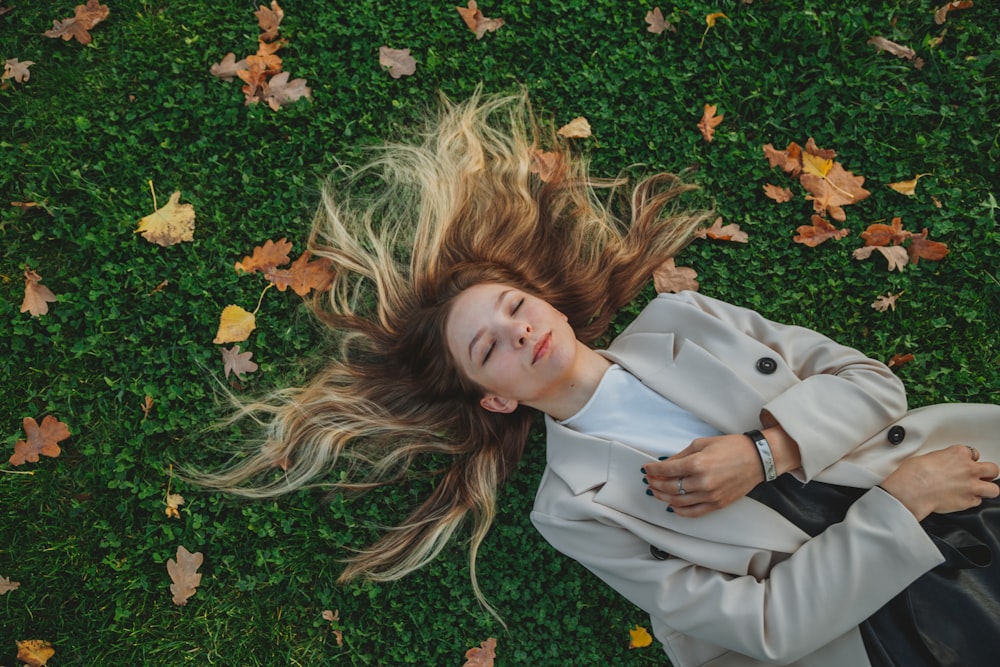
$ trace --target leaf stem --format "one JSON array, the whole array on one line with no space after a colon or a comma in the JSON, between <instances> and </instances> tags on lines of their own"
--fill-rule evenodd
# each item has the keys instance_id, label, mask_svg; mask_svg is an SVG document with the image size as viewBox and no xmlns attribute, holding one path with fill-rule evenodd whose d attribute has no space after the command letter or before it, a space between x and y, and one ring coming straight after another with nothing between
<instances>
[{"instance_id":1,"label":"leaf stem","mask_svg":"<svg viewBox=\"0 0 1000 667\"><path fill-rule=\"evenodd\" d=\"M153 201L153 205L154 211L158 210L157 201L152 179L147 181L151 191Z\"/></svg>"},{"instance_id":2,"label":"leaf stem","mask_svg":"<svg viewBox=\"0 0 1000 667\"><path fill-rule=\"evenodd\" d=\"M35 475L35 471L20 471L12 470L0 469L0 473L9 474L33 475Z\"/></svg>"},{"instance_id":3,"label":"leaf stem","mask_svg":"<svg viewBox=\"0 0 1000 667\"><path fill-rule=\"evenodd\" d=\"M262 303L263 298L266 293L270 288L274 286L274 283L268 283L264 288L261 294L256 307L252 314L256 315L260 308Z\"/></svg>"}]
</instances>

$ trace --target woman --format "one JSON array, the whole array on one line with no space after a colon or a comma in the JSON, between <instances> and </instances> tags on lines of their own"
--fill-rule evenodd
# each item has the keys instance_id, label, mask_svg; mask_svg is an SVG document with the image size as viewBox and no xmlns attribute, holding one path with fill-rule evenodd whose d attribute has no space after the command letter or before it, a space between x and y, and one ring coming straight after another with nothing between
<instances>
[{"instance_id":1,"label":"woman","mask_svg":"<svg viewBox=\"0 0 1000 667\"><path fill-rule=\"evenodd\" d=\"M532 518L544 536L652 614L657 634L676 666L793 663L803 665L863 665L867 655L857 626L943 559L917 521L929 513L967 509L996 494L996 466L969 447L944 447L962 441L997 461L997 443L986 436L1000 428L1000 409L985 406L929 411L900 422L915 433L895 447L884 441L906 409L901 385L884 366L812 332L768 322L754 313L696 295L662 296L602 355L589 346L605 332L615 312L636 296L656 266L680 250L708 214L664 211L688 187L666 173L642 180L633 191L626 224L597 198L595 190L624 184L588 178L585 162L562 151L540 153L525 96L475 97L461 105L447 103L420 143L387 146L347 187L327 191L310 242L312 253L330 258L338 268L333 289L315 301L316 312L340 338L339 354L311 384L244 408L268 418L267 444L228 471L199 478L213 487L260 498L317 483L335 464L343 473L333 487L360 491L397 481L421 454L451 457L432 493L402 524L350 560L341 578L398 579L434 558L470 510L475 521L469 557L476 596L476 553L493 519L496 491L521 457L535 408L547 414L549 461ZM823 481L868 489L848 510L830 499L816 499L817 507L844 509L847 518L825 517L815 539L775 509L788 494L757 500L742 497L752 489L779 489L777 473L792 472L818 489ZM709 417L699 401L707 396L728 407ZM605 402L621 395L637 399L613 410ZM983 428L951 428L954 414L971 422ZM804 621L807 602L818 599L812 624ZM758 378L739 366L760 360ZM648 438L666 427L671 438Z\"/></svg>"}]
</instances>

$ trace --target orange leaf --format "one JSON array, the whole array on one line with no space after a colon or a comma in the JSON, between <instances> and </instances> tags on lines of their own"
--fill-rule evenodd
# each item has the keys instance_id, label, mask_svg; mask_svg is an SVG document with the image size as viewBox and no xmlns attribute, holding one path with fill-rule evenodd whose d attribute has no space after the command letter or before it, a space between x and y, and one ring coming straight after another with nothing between
<instances>
[{"instance_id":1,"label":"orange leaf","mask_svg":"<svg viewBox=\"0 0 1000 667\"><path fill-rule=\"evenodd\" d=\"M40 454L50 457L59 457L61 450L57 443L71 436L67 426L52 415L47 415L42 421L41 427L33 418L23 418L23 426L27 436L27 440L18 440L15 444L15 452L8 461L15 466L28 462L38 462Z\"/></svg>"},{"instance_id":2,"label":"orange leaf","mask_svg":"<svg viewBox=\"0 0 1000 667\"><path fill-rule=\"evenodd\" d=\"M478 7L476 0L468 0L467 9L456 5L456 8L469 29L476 34L477 39L482 39L486 32L491 32L495 31L504 25L504 21L501 17L496 19L485 17Z\"/></svg>"},{"instance_id":3,"label":"orange leaf","mask_svg":"<svg viewBox=\"0 0 1000 667\"><path fill-rule=\"evenodd\" d=\"M74 38L80 43L84 45L91 43L92 39L89 30L109 16L109 8L100 4L98 0L89 0L85 5L76 5L74 17L68 18L61 21L53 20L54 27L42 35L53 38L61 38L67 41Z\"/></svg>"},{"instance_id":4,"label":"orange leaf","mask_svg":"<svg viewBox=\"0 0 1000 667\"><path fill-rule=\"evenodd\" d=\"M294 245L283 238L276 242L268 240L261 246L254 247L252 256L245 256L242 261L235 264L235 270L250 273L260 271L264 272L287 263L290 261L289 253Z\"/></svg>"},{"instance_id":5,"label":"orange leaf","mask_svg":"<svg viewBox=\"0 0 1000 667\"><path fill-rule=\"evenodd\" d=\"M800 181L804 188L811 193L805 199L813 201L816 212L822 214L828 212L833 219L843 222L846 218L842 207L863 200L869 196L870 192L862 187L865 180L864 176L855 176L850 172L844 169L839 162L833 162L825 177L820 177L814 174L806 173L801 174Z\"/></svg>"},{"instance_id":6,"label":"orange leaf","mask_svg":"<svg viewBox=\"0 0 1000 667\"><path fill-rule=\"evenodd\" d=\"M723 13L711 13L706 16L706 22L708 27L711 28L715 26L716 22L719 18L724 18L728 20L728 17Z\"/></svg>"},{"instance_id":7,"label":"orange leaf","mask_svg":"<svg viewBox=\"0 0 1000 667\"><path fill-rule=\"evenodd\" d=\"M630 638L629 649L642 648L651 645L652 641L652 637L648 631L642 626L637 625L634 629L629 629Z\"/></svg>"},{"instance_id":8,"label":"orange leaf","mask_svg":"<svg viewBox=\"0 0 1000 667\"><path fill-rule=\"evenodd\" d=\"M924 176L931 175L927 173L922 174L918 174L911 180L903 181L887 184L887 186L900 193L907 196L915 196L915 188L919 179Z\"/></svg>"},{"instance_id":9,"label":"orange leaf","mask_svg":"<svg viewBox=\"0 0 1000 667\"><path fill-rule=\"evenodd\" d=\"M16 641L18 649L17 659L30 667L43 667L47 664L47 660L53 656L55 652L50 642L43 640Z\"/></svg>"},{"instance_id":10,"label":"orange leaf","mask_svg":"<svg viewBox=\"0 0 1000 667\"><path fill-rule=\"evenodd\" d=\"M197 588L200 584L202 575L196 572L203 562L203 554L199 552L191 554L184 546L179 546L176 555L176 561L169 558L166 565L169 576L174 583L170 586L170 590L173 594L173 601L175 605L181 606L186 605L188 599L195 594Z\"/></svg>"},{"instance_id":11,"label":"orange leaf","mask_svg":"<svg viewBox=\"0 0 1000 667\"><path fill-rule=\"evenodd\" d=\"M699 229L694 232L694 236L698 238L709 238L717 240L730 241L740 243L744 243L748 242L748 234L740 230L740 225L733 223L723 226L721 217L718 217L711 227Z\"/></svg>"},{"instance_id":12,"label":"orange leaf","mask_svg":"<svg viewBox=\"0 0 1000 667\"><path fill-rule=\"evenodd\" d=\"M333 281L332 262L327 258L322 258L310 261L311 253L306 250L287 270L272 268L265 272L266 278L276 286L280 292L290 286L297 295L306 297L313 288L319 291L327 289Z\"/></svg>"},{"instance_id":13,"label":"orange leaf","mask_svg":"<svg viewBox=\"0 0 1000 667\"><path fill-rule=\"evenodd\" d=\"M556 131L558 135L568 138L585 138L591 136L591 127L587 119L581 116L574 119Z\"/></svg>"},{"instance_id":14,"label":"orange leaf","mask_svg":"<svg viewBox=\"0 0 1000 667\"><path fill-rule=\"evenodd\" d=\"M254 12L258 19L258 23L260 28L263 32L259 39L269 42L277 38L278 34L279 25L284 16L283 11L276 0L272 0L270 9L262 5L258 10Z\"/></svg>"},{"instance_id":15,"label":"orange leaf","mask_svg":"<svg viewBox=\"0 0 1000 667\"><path fill-rule=\"evenodd\" d=\"M56 298L49 288L40 284L42 278L38 273L27 268L24 273L25 279L25 289L24 298L19 312L29 312L34 318L48 313L48 302L55 302Z\"/></svg>"},{"instance_id":16,"label":"orange leaf","mask_svg":"<svg viewBox=\"0 0 1000 667\"><path fill-rule=\"evenodd\" d=\"M467 660L462 667L493 667L495 658L496 638L489 638L478 647L471 648L464 654Z\"/></svg>"},{"instance_id":17,"label":"orange leaf","mask_svg":"<svg viewBox=\"0 0 1000 667\"><path fill-rule=\"evenodd\" d=\"M935 23L939 25L943 24L947 20L947 15L950 11L955 10L967 9L973 6L972 0L959 0L946 3L935 12Z\"/></svg>"},{"instance_id":18,"label":"orange leaf","mask_svg":"<svg viewBox=\"0 0 1000 667\"><path fill-rule=\"evenodd\" d=\"M891 226L879 223L875 223L869 226L861 235L867 246L886 246L891 243L900 244L911 236L911 233L903 229L901 223L901 218L896 217L891 220Z\"/></svg>"},{"instance_id":19,"label":"orange leaf","mask_svg":"<svg viewBox=\"0 0 1000 667\"><path fill-rule=\"evenodd\" d=\"M562 181L566 173L567 165L563 153L559 152L545 152L535 149L532 155L532 161L530 169L530 173L537 173L541 181L548 183L557 183Z\"/></svg>"},{"instance_id":20,"label":"orange leaf","mask_svg":"<svg viewBox=\"0 0 1000 667\"><path fill-rule=\"evenodd\" d=\"M784 203L790 201L793 197L791 190L768 183L763 188L766 196L774 200L779 203Z\"/></svg>"},{"instance_id":21,"label":"orange leaf","mask_svg":"<svg viewBox=\"0 0 1000 667\"><path fill-rule=\"evenodd\" d=\"M714 128L720 124L723 120L724 116L720 115L716 117L717 105L713 105L705 104L702 118L698 124L698 128L707 142L712 142L714 134Z\"/></svg>"},{"instance_id":22,"label":"orange leaf","mask_svg":"<svg viewBox=\"0 0 1000 667\"><path fill-rule=\"evenodd\" d=\"M905 364L914 360L915 356L911 353L897 353L891 357L887 365L890 368L898 368Z\"/></svg>"},{"instance_id":23,"label":"orange leaf","mask_svg":"<svg viewBox=\"0 0 1000 667\"><path fill-rule=\"evenodd\" d=\"M837 229L829 222L825 219L815 214L812 217L812 226L804 225L797 228L798 234L793 239L796 243L800 243L811 247L815 247L827 240L831 238L837 240L844 238L849 232L847 228L841 229Z\"/></svg>"},{"instance_id":24,"label":"orange leaf","mask_svg":"<svg viewBox=\"0 0 1000 667\"><path fill-rule=\"evenodd\" d=\"M912 263L917 264L920 258L924 259L936 261L943 259L949 252L946 244L935 241L930 241L927 237L929 231L925 227L920 234L915 233L911 234L910 243L907 249Z\"/></svg>"},{"instance_id":25,"label":"orange leaf","mask_svg":"<svg viewBox=\"0 0 1000 667\"><path fill-rule=\"evenodd\" d=\"M696 279L698 274L690 267L676 267L674 258L670 257L654 270L653 275L655 289L659 293L670 292L674 293L686 290L698 291L700 285Z\"/></svg>"},{"instance_id":26,"label":"orange leaf","mask_svg":"<svg viewBox=\"0 0 1000 667\"><path fill-rule=\"evenodd\" d=\"M785 150L777 150L769 143L762 147L766 158L767 158L771 167L780 167L795 178L802 171L802 149L797 143L791 142Z\"/></svg>"}]
</instances>

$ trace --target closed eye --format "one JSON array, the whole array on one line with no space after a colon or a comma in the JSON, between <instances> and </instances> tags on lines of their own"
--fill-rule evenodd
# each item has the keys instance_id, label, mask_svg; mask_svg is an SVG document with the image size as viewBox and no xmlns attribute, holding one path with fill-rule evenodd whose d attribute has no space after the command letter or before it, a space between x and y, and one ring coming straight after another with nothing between
<instances>
[{"instance_id":1,"label":"closed eye","mask_svg":"<svg viewBox=\"0 0 1000 667\"><path fill-rule=\"evenodd\" d=\"M524 302L524 298L521 298L516 304L511 313L511 315L512 315L516 314L521 306L522 306Z\"/></svg>"},{"instance_id":2,"label":"closed eye","mask_svg":"<svg viewBox=\"0 0 1000 667\"><path fill-rule=\"evenodd\" d=\"M489 359L496 345L495 341L491 343L483 359L482 364L484 365Z\"/></svg>"}]
</instances>

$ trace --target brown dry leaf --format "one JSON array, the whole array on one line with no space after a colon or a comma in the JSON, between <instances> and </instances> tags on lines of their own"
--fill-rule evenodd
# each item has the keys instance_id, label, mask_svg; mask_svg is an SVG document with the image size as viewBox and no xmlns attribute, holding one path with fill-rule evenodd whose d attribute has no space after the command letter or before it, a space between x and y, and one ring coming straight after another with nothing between
<instances>
[{"instance_id":1,"label":"brown dry leaf","mask_svg":"<svg viewBox=\"0 0 1000 667\"><path fill-rule=\"evenodd\" d=\"M52 415L47 415L42 421L40 426L34 419L29 417L22 420L27 439L16 441L13 454L8 461L15 466L21 465L27 462L37 462L40 454L50 457L59 457L61 450L57 443L71 436L67 426Z\"/></svg>"},{"instance_id":2,"label":"brown dry leaf","mask_svg":"<svg viewBox=\"0 0 1000 667\"><path fill-rule=\"evenodd\" d=\"M861 233L861 237L865 240L865 245L872 246L886 246L892 244L898 245L910 238L911 233L903 229L901 222L901 218L897 217L892 219L890 226L880 223L872 223L865 231Z\"/></svg>"},{"instance_id":3,"label":"brown dry leaf","mask_svg":"<svg viewBox=\"0 0 1000 667\"><path fill-rule=\"evenodd\" d=\"M18 589L21 583L11 581L8 577L0 576L0 595L3 595L7 593Z\"/></svg>"},{"instance_id":4,"label":"brown dry leaf","mask_svg":"<svg viewBox=\"0 0 1000 667\"><path fill-rule=\"evenodd\" d=\"M333 281L332 262L327 258L311 260L311 253L307 250L296 260L292 264L289 269L281 269L273 268L265 271L265 277L277 287L280 292L289 287L300 296L307 296L312 289L320 291L327 289Z\"/></svg>"},{"instance_id":5,"label":"brown dry leaf","mask_svg":"<svg viewBox=\"0 0 1000 667\"><path fill-rule=\"evenodd\" d=\"M258 369L258 365L249 359L252 357L253 352L240 352L240 346L237 345L230 349L221 348L221 352L223 357L225 377L228 379L230 372L234 373L239 380L243 380L242 374L254 372Z\"/></svg>"},{"instance_id":6,"label":"brown dry leaf","mask_svg":"<svg viewBox=\"0 0 1000 667\"><path fill-rule=\"evenodd\" d=\"M793 177L797 177L802 169L802 148L795 142L790 142L788 146L785 150L777 150L770 143L766 144L762 147L766 158L767 158L771 167L780 167Z\"/></svg>"},{"instance_id":7,"label":"brown dry leaf","mask_svg":"<svg viewBox=\"0 0 1000 667\"><path fill-rule=\"evenodd\" d=\"M339 609L335 611L328 610L324 610L321 615L323 619L331 622L335 622L339 620Z\"/></svg>"},{"instance_id":8,"label":"brown dry leaf","mask_svg":"<svg viewBox=\"0 0 1000 667\"><path fill-rule=\"evenodd\" d=\"M260 57L254 56L249 56L246 60L247 64L247 68L236 71L236 76L242 80L245 84L241 89L245 96L245 105L258 103L264 95L264 90L267 84L267 79L269 75L267 64L265 60Z\"/></svg>"},{"instance_id":9,"label":"brown dry leaf","mask_svg":"<svg viewBox=\"0 0 1000 667\"><path fill-rule=\"evenodd\" d=\"M591 127L587 119L581 116L573 119L568 123L557 130L558 135L568 138L585 138L591 136Z\"/></svg>"},{"instance_id":10,"label":"brown dry leaf","mask_svg":"<svg viewBox=\"0 0 1000 667\"><path fill-rule=\"evenodd\" d=\"M0 80L7 79L12 79L16 82L21 83L27 82L30 77L30 72L28 68L35 63L32 61L25 61L21 62L16 58L6 59L4 66L4 70Z\"/></svg>"},{"instance_id":11,"label":"brown dry leaf","mask_svg":"<svg viewBox=\"0 0 1000 667\"><path fill-rule=\"evenodd\" d=\"M541 181L548 183L557 183L562 181L566 172L567 166L564 154L561 152L545 152L535 149L532 155L532 161L530 169L530 173L537 173Z\"/></svg>"},{"instance_id":12,"label":"brown dry leaf","mask_svg":"<svg viewBox=\"0 0 1000 667\"><path fill-rule=\"evenodd\" d=\"M168 518L180 518L179 510L179 506L185 503L184 498L179 494L167 494L165 501L166 504L165 513Z\"/></svg>"},{"instance_id":13,"label":"brown dry leaf","mask_svg":"<svg viewBox=\"0 0 1000 667\"><path fill-rule=\"evenodd\" d=\"M916 359L912 353L897 353L891 357L887 364L888 368L898 368Z\"/></svg>"},{"instance_id":14,"label":"brown dry leaf","mask_svg":"<svg viewBox=\"0 0 1000 667\"><path fill-rule=\"evenodd\" d=\"M174 583L170 586L170 590L173 594L173 601L175 605L182 606L186 604L188 599L195 594L196 590L200 583L202 575L196 572L203 562L203 554L199 552L193 554L181 545L177 550L176 559L168 559L166 566L169 576Z\"/></svg>"},{"instance_id":15,"label":"brown dry leaf","mask_svg":"<svg viewBox=\"0 0 1000 667\"><path fill-rule=\"evenodd\" d=\"M284 16L284 12L278 4L276 0L272 0L270 8L261 5L258 10L254 12L258 19L258 24L262 32L259 39L269 42L275 40L278 35L279 25Z\"/></svg>"},{"instance_id":16,"label":"brown dry leaf","mask_svg":"<svg viewBox=\"0 0 1000 667\"><path fill-rule=\"evenodd\" d=\"M495 658L496 639L492 637L481 643L479 647L475 647L467 650L465 654L466 660L462 667L493 667Z\"/></svg>"},{"instance_id":17,"label":"brown dry leaf","mask_svg":"<svg viewBox=\"0 0 1000 667\"><path fill-rule=\"evenodd\" d=\"M816 212L822 214L828 213L832 218L841 222L846 219L846 215L842 207L863 200L869 196L870 192L862 187L866 179L862 176L856 176L843 168L839 162L834 162L831 168L824 179L813 174L802 173L799 181L810 194L805 198L813 201Z\"/></svg>"},{"instance_id":18,"label":"brown dry leaf","mask_svg":"<svg viewBox=\"0 0 1000 667\"><path fill-rule=\"evenodd\" d=\"M768 183L763 188L765 195L778 203L783 203L791 201L793 198L793 194L790 189L781 187Z\"/></svg>"},{"instance_id":19,"label":"brown dry leaf","mask_svg":"<svg viewBox=\"0 0 1000 667\"><path fill-rule=\"evenodd\" d=\"M212 65L209 72L214 76L228 82L234 80L238 75L238 71L247 70L249 66L246 59L236 61L235 55L230 52L218 63Z\"/></svg>"},{"instance_id":20,"label":"brown dry leaf","mask_svg":"<svg viewBox=\"0 0 1000 667\"><path fill-rule=\"evenodd\" d=\"M241 342L247 339L256 328L255 315L236 305L228 305L223 309L218 330L213 343L218 344L234 342Z\"/></svg>"},{"instance_id":21,"label":"brown dry leaf","mask_svg":"<svg viewBox=\"0 0 1000 667\"><path fill-rule=\"evenodd\" d=\"M251 273L258 271L266 271L285 264L291 260L289 255L293 244L284 237L278 241L267 240L263 245L254 248L252 256L245 256L242 261L235 264L235 270Z\"/></svg>"},{"instance_id":22,"label":"brown dry leaf","mask_svg":"<svg viewBox=\"0 0 1000 667\"><path fill-rule=\"evenodd\" d=\"M24 273L25 281L25 289L24 298L19 312L29 312L33 317L37 317L47 314L49 309L48 303L57 301L56 297L49 288L41 284L42 277L36 272L27 268Z\"/></svg>"},{"instance_id":23,"label":"brown dry leaf","mask_svg":"<svg viewBox=\"0 0 1000 667\"><path fill-rule=\"evenodd\" d=\"M195 217L194 207L190 204L178 204L181 196L180 191L175 191L171 196L167 204L141 219L137 228L134 233L139 233L148 241L164 247L181 242L188 242L193 241L193 236Z\"/></svg>"},{"instance_id":24,"label":"brown dry leaf","mask_svg":"<svg viewBox=\"0 0 1000 667\"><path fill-rule=\"evenodd\" d=\"M718 217L711 227L698 229L694 232L694 236L702 239L709 238L717 240L730 241L740 243L747 243L749 238L747 233L740 230L739 224L733 223L722 226L722 217Z\"/></svg>"},{"instance_id":25,"label":"brown dry leaf","mask_svg":"<svg viewBox=\"0 0 1000 667\"><path fill-rule=\"evenodd\" d=\"M654 9L648 12L644 20L648 24L647 31L655 34L659 34L668 31L676 33L676 27L665 19L659 7L655 7Z\"/></svg>"},{"instance_id":26,"label":"brown dry leaf","mask_svg":"<svg viewBox=\"0 0 1000 667\"><path fill-rule=\"evenodd\" d=\"M74 38L81 44L85 45L91 43L92 39L89 30L108 17L109 11L107 6L100 5L99 0L90 0L84 5L77 5L74 17L53 21L53 28L47 31L42 35L53 38L61 38L67 41Z\"/></svg>"},{"instance_id":27,"label":"brown dry leaf","mask_svg":"<svg viewBox=\"0 0 1000 667\"><path fill-rule=\"evenodd\" d=\"M305 79L299 78L289 81L290 73L281 71L266 83L264 99L272 110L276 111L282 106L302 98L311 99L311 90Z\"/></svg>"},{"instance_id":28,"label":"brown dry leaf","mask_svg":"<svg viewBox=\"0 0 1000 667\"><path fill-rule=\"evenodd\" d=\"M713 105L705 104L702 117L698 124L698 128L704 138L708 142L713 141L714 133L714 128L720 124L724 118L723 114L716 117L717 105Z\"/></svg>"},{"instance_id":29,"label":"brown dry leaf","mask_svg":"<svg viewBox=\"0 0 1000 667\"><path fill-rule=\"evenodd\" d=\"M949 252L946 244L936 241L932 241L927 238L928 231L925 227L921 233L912 233L910 237L910 243L907 249L910 259L913 264L917 264L920 259L924 259L936 261L943 259Z\"/></svg>"},{"instance_id":30,"label":"brown dry leaf","mask_svg":"<svg viewBox=\"0 0 1000 667\"><path fill-rule=\"evenodd\" d=\"M912 48L904 46L882 37L874 37L868 40L867 44L875 46L879 51L885 51L903 59L912 61L916 69L922 69L924 65L924 61L916 55L916 53Z\"/></svg>"},{"instance_id":31,"label":"brown dry leaf","mask_svg":"<svg viewBox=\"0 0 1000 667\"><path fill-rule=\"evenodd\" d=\"M950 11L955 10L967 9L973 6L972 0L959 0L946 3L946 4L936 10L934 19L936 24L941 25L947 20L947 16Z\"/></svg>"},{"instance_id":32,"label":"brown dry leaf","mask_svg":"<svg viewBox=\"0 0 1000 667\"><path fill-rule=\"evenodd\" d=\"M27 640L23 641L15 641L18 649L17 659L30 667L44 667L48 661L55 653L50 642L43 640Z\"/></svg>"},{"instance_id":33,"label":"brown dry leaf","mask_svg":"<svg viewBox=\"0 0 1000 667\"><path fill-rule=\"evenodd\" d=\"M675 293L687 290L697 291L700 287L695 270L689 267L676 267L674 258L670 257L653 271L654 287L659 294L668 292Z\"/></svg>"},{"instance_id":34,"label":"brown dry leaf","mask_svg":"<svg viewBox=\"0 0 1000 667\"><path fill-rule=\"evenodd\" d=\"M907 196L914 196L917 183L921 177L931 175L928 173L921 173L923 174L918 174L911 180L903 181L887 184L887 186L900 193Z\"/></svg>"},{"instance_id":35,"label":"brown dry leaf","mask_svg":"<svg viewBox=\"0 0 1000 667\"><path fill-rule=\"evenodd\" d=\"M380 66L387 68L391 77L397 79L403 76L408 76L414 74L416 70L416 61L411 57L409 49L392 49L387 46L382 46L379 50L379 60Z\"/></svg>"},{"instance_id":36,"label":"brown dry leaf","mask_svg":"<svg viewBox=\"0 0 1000 667\"><path fill-rule=\"evenodd\" d=\"M491 18L485 17L478 7L476 0L468 0L467 9L456 5L456 8L462 17L468 28L476 34L477 39L482 39L486 32L491 32L495 31L504 25L504 19L500 18Z\"/></svg>"},{"instance_id":37,"label":"brown dry leaf","mask_svg":"<svg viewBox=\"0 0 1000 667\"><path fill-rule=\"evenodd\" d=\"M895 311L896 301L904 292L902 291L896 294L888 293L884 296L880 295L876 299L871 305L872 308L879 312L884 312L890 309Z\"/></svg>"},{"instance_id":38,"label":"brown dry leaf","mask_svg":"<svg viewBox=\"0 0 1000 667\"><path fill-rule=\"evenodd\" d=\"M837 229L829 222L825 219L819 216L814 214L811 220L813 225L804 225L797 228L798 234L792 239L796 242L811 247L815 247L829 239L840 240L849 234L849 230L845 228Z\"/></svg>"},{"instance_id":39,"label":"brown dry leaf","mask_svg":"<svg viewBox=\"0 0 1000 667\"><path fill-rule=\"evenodd\" d=\"M870 257L873 251L877 251L885 257L888 262L888 270L891 271L894 269L902 271L909 259L906 249L902 246L864 246L853 251L852 256L856 259L862 260Z\"/></svg>"},{"instance_id":40,"label":"brown dry leaf","mask_svg":"<svg viewBox=\"0 0 1000 667\"><path fill-rule=\"evenodd\" d=\"M143 420L147 419L154 404L154 399L150 396L146 395L144 399L143 403L141 407L143 414Z\"/></svg>"}]
</instances>

